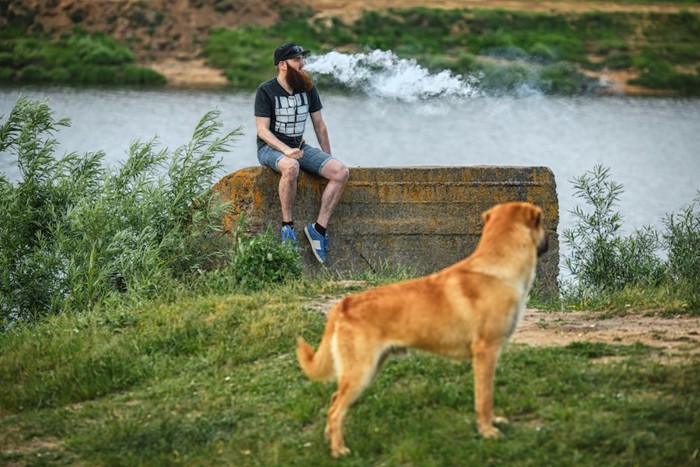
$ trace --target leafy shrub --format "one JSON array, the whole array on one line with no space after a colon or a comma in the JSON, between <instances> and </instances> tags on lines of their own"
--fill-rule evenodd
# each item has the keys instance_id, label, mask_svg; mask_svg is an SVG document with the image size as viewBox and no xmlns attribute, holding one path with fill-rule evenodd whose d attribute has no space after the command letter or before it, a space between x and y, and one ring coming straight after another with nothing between
<instances>
[{"instance_id":1,"label":"leafy shrub","mask_svg":"<svg viewBox=\"0 0 700 467\"><path fill-rule=\"evenodd\" d=\"M622 191L622 186L614 182L608 182L609 170L597 165L592 173L587 173L580 177L573 180L576 196L582 198L593 207L593 212L589 214L585 213L580 207L576 206L572 212L578 221L574 228L564 230L563 235L566 243L571 249L570 257L565 259L566 266L577 278L581 286L594 288L603 287L614 282L610 276L612 272L609 264L614 256L614 240L618 231L621 227L621 214L611 212L612 207L616 204Z\"/></svg>"},{"instance_id":2,"label":"leafy shrub","mask_svg":"<svg viewBox=\"0 0 700 467\"><path fill-rule=\"evenodd\" d=\"M272 230L268 229L265 233L257 237L237 236L233 260L228 271L237 283L247 290L259 290L271 284L283 282L291 278L298 277L302 268L298 252L287 243L281 244Z\"/></svg>"},{"instance_id":3,"label":"leafy shrub","mask_svg":"<svg viewBox=\"0 0 700 467\"><path fill-rule=\"evenodd\" d=\"M668 290L674 290L673 295L695 309L700 305L700 211L695 211L695 204L685 208L678 214L671 214L664 220L665 230L661 233L650 227L645 227L626 237L619 235L623 217L614 208L623 190L622 185L610 180L609 169L597 165L594 170L574 179L575 194L592 207L592 212L585 212L578 206L572 212L577 219L575 226L563 232L564 241L571 250L569 256L565 258L565 265L577 280L562 292L571 299L587 299L634 288Z\"/></svg>"},{"instance_id":4,"label":"leafy shrub","mask_svg":"<svg viewBox=\"0 0 700 467\"><path fill-rule=\"evenodd\" d=\"M108 170L102 167L104 153L68 154L59 159L54 156L57 144L52 134L70 123L66 119L55 120L45 101L33 102L21 97L0 129L0 151L16 155L21 177L15 186L0 175L0 285L0 328L15 320L31 320L49 313L86 310L100 304L111 294L127 292L145 299L219 260L230 257L231 241L220 234L221 220L227 209L210 190L221 163L217 155L228 150L236 130L217 138L221 125L217 120L218 112L208 112L196 126L190 143L171 152L155 150L155 141L132 144L126 161L117 169Z\"/></svg>"},{"instance_id":5,"label":"leafy shrub","mask_svg":"<svg viewBox=\"0 0 700 467\"><path fill-rule=\"evenodd\" d=\"M254 290L298 276L301 270L300 259L296 251L280 243L270 231L256 238L244 235L244 223L240 224L233 237L222 234L222 221L230 208L211 187L221 167L220 153L227 152L239 129L217 137L221 127L217 111L208 112L195 127L191 141L170 153L166 150L156 151L155 141L132 143L126 161L117 169L102 168L103 153L69 154L57 160L54 155L57 143L52 134L70 124L67 119L54 120L51 110L44 101L34 102L22 97L17 102L7 120L0 128L0 151L16 155L21 177L15 186L0 173L0 265L0 331L17 321L33 321L47 314L84 311L123 299L134 302L173 295L181 286L188 290L199 285L203 290L216 288L218 292L229 292L235 288Z\"/></svg>"},{"instance_id":6,"label":"leafy shrub","mask_svg":"<svg viewBox=\"0 0 700 467\"><path fill-rule=\"evenodd\" d=\"M653 89L668 90L675 90L684 95L700 95L700 74L680 73L667 61L659 56L656 52L647 52L632 60L640 70L640 75L629 82L646 87Z\"/></svg>"},{"instance_id":7,"label":"leafy shrub","mask_svg":"<svg viewBox=\"0 0 700 467\"><path fill-rule=\"evenodd\" d=\"M658 284L662 275L662 262L655 254L660 245L657 233L648 227L626 238L620 237L619 232L622 225L622 216L613 210L623 189L621 185L609 179L609 169L597 165L593 171L573 180L576 196L585 200L594 209L589 214L577 206L572 212L578 221L572 229L566 229L563 234L565 242L571 250L570 256L565 259L565 265L578 280L578 286L587 291L609 291L620 290L626 286L641 283L653 285Z\"/></svg>"},{"instance_id":8,"label":"leafy shrub","mask_svg":"<svg viewBox=\"0 0 700 467\"><path fill-rule=\"evenodd\" d=\"M148 68L139 67L132 64L127 64L121 68L119 73L117 75L122 83L129 85L148 85L165 84L166 81L165 77L153 70Z\"/></svg>"},{"instance_id":9,"label":"leafy shrub","mask_svg":"<svg viewBox=\"0 0 700 467\"><path fill-rule=\"evenodd\" d=\"M18 80L24 82L46 82L60 84L109 84L116 85L153 84L162 84L166 81L163 76L152 70L134 65L134 55L128 48L120 44L112 37L101 32L89 33L77 29L73 34L64 34L57 40L42 39L38 37L19 37L3 42L3 49L8 49L8 53L0 54L0 65L15 69L14 73L0 76L5 81Z\"/></svg>"},{"instance_id":10,"label":"leafy shrub","mask_svg":"<svg viewBox=\"0 0 700 467\"><path fill-rule=\"evenodd\" d=\"M628 36L635 34L635 20L640 19L636 14L616 13L607 13L595 11L593 12L586 12L571 20L572 27L582 39L598 48L603 44L608 43L625 44Z\"/></svg>"}]
</instances>

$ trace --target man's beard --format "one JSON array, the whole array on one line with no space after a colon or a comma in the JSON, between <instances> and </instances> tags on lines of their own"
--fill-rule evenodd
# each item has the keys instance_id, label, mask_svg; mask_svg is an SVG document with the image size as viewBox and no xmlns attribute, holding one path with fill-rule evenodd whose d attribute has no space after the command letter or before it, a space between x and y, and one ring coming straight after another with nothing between
<instances>
[{"instance_id":1,"label":"man's beard","mask_svg":"<svg viewBox=\"0 0 700 467\"><path fill-rule=\"evenodd\" d=\"M309 91L313 86L313 80L305 71L301 70L298 71L290 66L287 66L287 73L285 78L287 83L292 89L294 93Z\"/></svg>"}]
</instances>

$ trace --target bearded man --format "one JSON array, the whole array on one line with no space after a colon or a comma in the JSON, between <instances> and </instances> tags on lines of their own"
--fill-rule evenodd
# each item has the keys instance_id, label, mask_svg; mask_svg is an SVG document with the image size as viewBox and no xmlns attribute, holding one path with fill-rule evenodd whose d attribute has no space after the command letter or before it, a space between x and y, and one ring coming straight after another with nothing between
<instances>
[{"instance_id":1,"label":"bearded man","mask_svg":"<svg viewBox=\"0 0 700 467\"><path fill-rule=\"evenodd\" d=\"M305 234L311 245L313 253L320 263L325 264L327 259L328 237L327 229L333 212L340 198L349 174L349 169L341 162L332 156L327 127L321 113L322 106L320 98L311 78L304 70L304 58L310 51L291 43L285 43L274 51L274 63L278 76L259 85L256 94L255 105L258 157L259 162L280 174L279 193L282 215L281 242L289 242L296 248L293 211L297 189L297 181L300 169L320 176L328 181L321 197L321 204L316 221L305 226ZM306 121L310 115L320 149L307 144L303 138Z\"/></svg>"}]
</instances>

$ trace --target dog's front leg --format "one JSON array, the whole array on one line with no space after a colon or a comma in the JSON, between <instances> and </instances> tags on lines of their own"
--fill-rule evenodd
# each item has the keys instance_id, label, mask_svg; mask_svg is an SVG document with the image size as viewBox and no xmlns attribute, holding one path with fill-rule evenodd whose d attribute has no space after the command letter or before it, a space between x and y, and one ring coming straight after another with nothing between
<instances>
[{"instance_id":1,"label":"dog's front leg","mask_svg":"<svg viewBox=\"0 0 700 467\"><path fill-rule=\"evenodd\" d=\"M501 433L497 428L493 426L494 419L493 414L493 395L496 366L502 342L490 343L479 341L472 346L473 352L473 363L475 394L475 408L479 432L485 438L495 438L499 437Z\"/></svg>"}]
</instances>

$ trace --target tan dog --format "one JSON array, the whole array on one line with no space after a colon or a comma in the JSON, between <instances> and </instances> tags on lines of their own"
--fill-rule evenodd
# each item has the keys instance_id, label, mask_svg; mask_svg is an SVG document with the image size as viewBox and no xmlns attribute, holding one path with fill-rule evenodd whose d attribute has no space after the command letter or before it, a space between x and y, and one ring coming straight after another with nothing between
<instances>
[{"instance_id":1,"label":"tan dog","mask_svg":"<svg viewBox=\"0 0 700 467\"><path fill-rule=\"evenodd\" d=\"M337 378L338 387L332 398L327 417L326 434L330 439L332 455L336 457L350 453L344 443L342 431L343 420L350 406L368 385L387 355L393 350L404 348L416 348L459 360L473 359L475 386L475 406L480 434L488 439L501 435L493 425L493 388L496 365L500 350L515 328L525 308L527 297L534 281L537 257L546 251L548 244L540 208L524 201L498 205L483 214L484 226L479 243L471 256L441 271L422 278L384 286L346 297L330 311L322 341L317 352L302 338L298 339L297 355L301 368L310 379L322 381Z\"/></svg>"}]
</instances>

